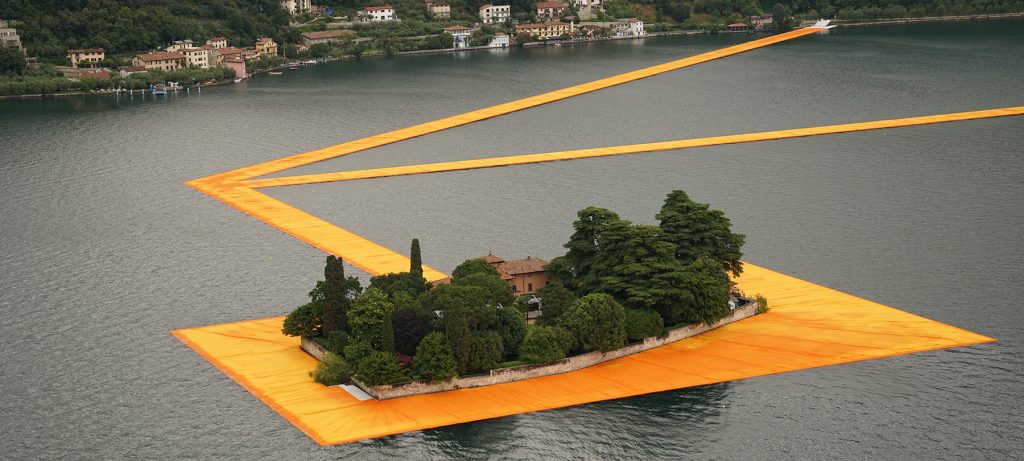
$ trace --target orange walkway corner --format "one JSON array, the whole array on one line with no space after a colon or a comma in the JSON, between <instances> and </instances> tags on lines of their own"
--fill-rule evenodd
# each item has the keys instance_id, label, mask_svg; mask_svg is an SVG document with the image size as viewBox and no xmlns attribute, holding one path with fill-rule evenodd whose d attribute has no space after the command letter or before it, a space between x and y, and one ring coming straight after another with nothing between
<instances>
[{"instance_id":1,"label":"orange walkway corner","mask_svg":"<svg viewBox=\"0 0 1024 461\"><path fill-rule=\"evenodd\" d=\"M747 293L761 293L769 300L770 312L673 344L570 373L498 385L380 401L358 401L342 389L315 384L307 375L317 362L298 348L298 339L281 335L281 317L177 330L173 334L323 446L479 420L759 376L924 351L989 342L993 339L746 263L739 285Z\"/></svg>"}]
</instances>

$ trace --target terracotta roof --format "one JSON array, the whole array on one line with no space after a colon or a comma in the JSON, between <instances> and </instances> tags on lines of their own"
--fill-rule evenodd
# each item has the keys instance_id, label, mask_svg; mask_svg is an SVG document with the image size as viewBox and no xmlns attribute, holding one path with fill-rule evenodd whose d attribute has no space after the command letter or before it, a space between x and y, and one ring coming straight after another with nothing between
<instances>
[{"instance_id":1,"label":"terracotta roof","mask_svg":"<svg viewBox=\"0 0 1024 461\"><path fill-rule=\"evenodd\" d=\"M120 68L120 71L129 72L144 72L148 70L143 66L125 66Z\"/></svg>"},{"instance_id":2,"label":"terracotta roof","mask_svg":"<svg viewBox=\"0 0 1024 461\"><path fill-rule=\"evenodd\" d=\"M448 27L443 30L450 31L467 31L472 29L466 27L460 26L451 26L453 27Z\"/></svg>"},{"instance_id":3,"label":"terracotta roof","mask_svg":"<svg viewBox=\"0 0 1024 461\"><path fill-rule=\"evenodd\" d=\"M225 37L214 37L209 39L208 38L207 42L216 41L227 41L227 38Z\"/></svg>"},{"instance_id":4,"label":"terracotta roof","mask_svg":"<svg viewBox=\"0 0 1024 461\"><path fill-rule=\"evenodd\" d=\"M179 52L153 52L136 56L144 62L158 61L171 60L183 59L184 56Z\"/></svg>"},{"instance_id":5,"label":"terracotta roof","mask_svg":"<svg viewBox=\"0 0 1024 461\"><path fill-rule=\"evenodd\" d=\"M256 41L257 44L271 43L274 41L270 38L264 37L265 38L261 38Z\"/></svg>"},{"instance_id":6,"label":"terracotta roof","mask_svg":"<svg viewBox=\"0 0 1024 461\"><path fill-rule=\"evenodd\" d=\"M480 10L491 7L493 5L489 3L485 3L479 7Z\"/></svg>"},{"instance_id":7,"label":"terracotta roof","mask_svg":"<svg viewBox=\"0 0 1024 461\"><path fill-rule=\"evenodd\" d=\"M85 48L83 49L68 49L67 52L69 54L76 53L80 54L85 53L105 53L105 48Z\"/></svg>"},{"instance_id":8,"label":"terracotta roof","mask_svg":"<svg viewBox=\"0 0 1024 461\"><path fill-rule=\"evenodd\" d=\"M221 48L217 51L222 55L227 56L241 54L245 52L245 50L236 47L232 47L227 47Z\"/></svg>"},{"instance_id":9,"label":"terracotta roof","mask_svg":"<svg viewBox=\"0 0 1024 461\"><path fill-rule=\"evenodd\" d=\"M495 33L495 35L496 37L501 36L508 36L508 34L502 32L499 32Z\"/></svg>"},{"instance_id":10,"label":"terracotta roof","mask_svg":"<svg viewBox=\"0 0 1024 461\"><path fill-rule=\"evenodd\" d=\"M395 8L389 5L384 5L382 6L368 6L363 9L366 11L372 11L393 9Z\"/></svg>"},{"instance_id":11,"label":"terracotta roof","mask_svg":"<svg viewBox=\"0 0 1024 461\"><path fill-rule=\"evenodd\" d=\"M349 36L354 35L354 32L347 30L337 30L335 31L328 31L314 32L306 33L302 34L303 38L310 40L324 39L329 38L336 38L344 36Z\"/></svg>"},{"instance_id":12,"label":"terracotta roof","mask_svg":"<svg viewBox=\"0 0 1024 461\"><path fill-rule=\"evenodd\" d=\"M481 259L490 264L495 264L500 263L505 261L501 258L492 254L489 254L479 259Z\"/></svg>"},{"instance_id":13,"label":"terracotta roof","mask_svg":"<svg viewBox=\"0 0 1024 461\"><path fill-rule=\"evenodd\" d=\"M536 2L536 9L549 8L563 8L566 6L560 2L553 2L550 1L546 2Z\"/></svg>"},{"instance_id":14,"label":"terracotta roof","mask_svg":"<svg viewBox=\"0 0 1024 461\"><path fill-rule=\"evenodd\" d=\"M534 257L526 257L528 258L501 262L497 265L496 269L503 278L509 278L515 275L526 274L540 272L545 272L544 267L549 261Z\"/></svg>"},{"instance_id":15,"label":"terracotta roof","mask_svg":"<svg viewBox=\"0 0 1024 461\"><path fill-rule=\"evenodd\" d=\"M744 27L748 27L748 25L744 23L735 23L727 25L727 27L732 28Z\"/></svg>"},{"instance_id":16,"label":"terracotta roof","mask_svg":"<svg viewBox=\"0 0 1024 461\"><path fill-rule=\"evenodd\" d=\"M638 19L634 18L623 18L625 19L620 19L619 22L622 22L631 23L642 22Z\"/></svg>"}]
</instances>

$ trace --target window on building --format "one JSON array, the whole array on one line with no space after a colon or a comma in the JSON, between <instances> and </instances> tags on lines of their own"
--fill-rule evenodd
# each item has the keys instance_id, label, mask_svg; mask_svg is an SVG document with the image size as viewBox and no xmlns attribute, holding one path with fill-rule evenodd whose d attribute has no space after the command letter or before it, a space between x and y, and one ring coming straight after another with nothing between
<instances>
[{"instance_id":1,"label":"window on building","mask_svg":"<svg viewBox=\"0 0 1024 461\"><path fill-rule=\"evenodd\" d=\"M528 283L528 287L527 291L533 291L533 287L532 283Z\"/></svg>"}]
</instances>

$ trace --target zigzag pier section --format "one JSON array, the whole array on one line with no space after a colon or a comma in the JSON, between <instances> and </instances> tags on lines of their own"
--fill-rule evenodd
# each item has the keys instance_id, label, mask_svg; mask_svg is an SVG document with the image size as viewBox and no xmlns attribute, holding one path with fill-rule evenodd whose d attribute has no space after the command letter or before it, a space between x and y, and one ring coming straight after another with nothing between
<instances>
[{"instance_id":1,"label":"zigzag pier section","mask_svg":"<svg viewBox=\"0 0 1024 461\"><path fill-rule=\"evenodd\" d=\"M317 361L300 348L298 338L281 335L282 316L172 331L175 336L318 443L333 444L522 413L856 361L993 341L989 338L778 273L748 263L737 283L746 292L762 294L773 301L769 312L717 328L706 333L571 372L485 386L382 400L359 400L341 388L316 385L307 374ZM377 147L522 110L812 34L824 29L806 28L544 94L218 174L190 181L186 184L323 251L336 255L372 275L406 271L410 259L370 240L259 192L258 188L506 166L799 137L1024 114L1021 107L642 144L280 178L254 179L261 176ZM444 278L445 273L424 266L424 275L429 281Z\"/></svg>"},{"instance_id":2,"label":"zigzag pier section","mask_svg":"<svg viewBox=\"0 0 1024 461\"><path fill-rule=\"evenodd\" d=\"M499 157L352 171L242 181L243 185L253 188L275 187L363 179L371 179L397 176L520 165L558 161L665 151L730 144L746 143L875 130L980 119L1024 115L1024 106L903 118L742 134L648 143Z\"/></svg>"}]
</instances>

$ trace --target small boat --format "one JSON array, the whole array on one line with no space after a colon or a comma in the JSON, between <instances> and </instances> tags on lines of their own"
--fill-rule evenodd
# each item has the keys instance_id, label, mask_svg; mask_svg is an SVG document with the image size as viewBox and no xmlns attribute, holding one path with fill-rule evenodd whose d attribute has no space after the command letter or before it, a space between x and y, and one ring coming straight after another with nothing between
<instances>
[{"instance_id":1,"label":"small boat","mask_svg":"<svg viewBox=\"0 0 1024 461\"><path fill-rule=\"evenodd\" d=\"M167 93L167 87L163 84L157 84L151 86L151 93L154 95L166 95Z\"/></svg>"},{"instance_id":2,"label":"small boat","mask_svg":"<svg viewBox=\"0 0 1024 461\"><path fill-rule=\"evenodd\" d=\"M308 61L304 61L303 64L308 65L312 65L317 63L317 61L315 60L306 60Z\"/></svg>"},{"instance_id":3,"label":"small boat","mask_svg":"<svg viewBox=\"0 0 1024 461\"><path fill-rule=\"evenodd\" d=\"M271 75L282 75L283 73L284 72L274 71L269 71L268 73Z\"/></svg>"}]
</instances>

